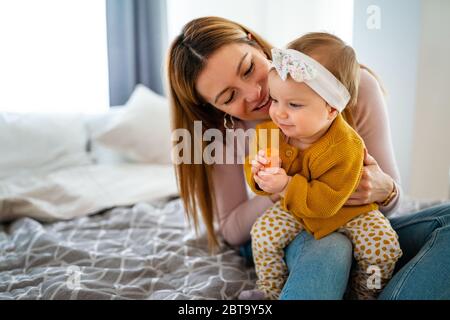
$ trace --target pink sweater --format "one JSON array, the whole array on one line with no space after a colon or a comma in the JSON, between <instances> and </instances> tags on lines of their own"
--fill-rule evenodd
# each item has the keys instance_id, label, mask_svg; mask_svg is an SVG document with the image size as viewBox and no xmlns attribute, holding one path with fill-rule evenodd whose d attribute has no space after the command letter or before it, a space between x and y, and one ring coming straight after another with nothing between
<instances>
[{"instance_id":1,"label":"pink sweater","mask_svg":"<svg viewBox=\"0 0 450 320\"><path fill-rule=\"evenodd\" d=\"M215 187L217 206L216 216L221 234L230 245L242 245L250 239L250 230L257 217L273 204L269 197L263 196L255 196L250 198L247 193L247 188L243 169L243 165L236 164L230 165L224 164L222 165L215 165L213 177ZM394 156L387 110L383 94L375 78L367 70L362 70L359 91L358 102L353 115L357 133L363 138L370 155L374 157L383 171L394 179L397 185L398 195L387 207L380 207L380 211L387 215L395 210L400 202L401 193L399 173ZM243 128L253 128L257 123L240 122Z\"/></svg>"}]
</instances>

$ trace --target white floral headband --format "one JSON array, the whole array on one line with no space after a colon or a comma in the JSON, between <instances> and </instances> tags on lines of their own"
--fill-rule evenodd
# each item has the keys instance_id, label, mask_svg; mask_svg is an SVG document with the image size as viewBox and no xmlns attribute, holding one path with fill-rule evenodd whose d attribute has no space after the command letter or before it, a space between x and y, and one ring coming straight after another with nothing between
<instances>
[{"instance_id":1,"label":"white floral headband","mask_svg":"<svg viewBox=\"0 0 450 320\"><path fill-rule=\"evenodd\" d=\"M318 62L310 57L298 51L291 49L284 49L272 48L272 67L276 69L279 75L284 82L289 74L295 82L303 82L313 89L318 94L331 106L342 112L350 100L350 94L344 85L328 70Z\"/></svg>"}]
</instances>

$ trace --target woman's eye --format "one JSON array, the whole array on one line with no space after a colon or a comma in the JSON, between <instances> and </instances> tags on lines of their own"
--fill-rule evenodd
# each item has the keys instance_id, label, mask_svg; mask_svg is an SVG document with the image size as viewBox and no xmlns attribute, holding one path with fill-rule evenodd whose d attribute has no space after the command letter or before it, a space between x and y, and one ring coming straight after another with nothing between
<instances>
[{"instance_id":1,"label":"woman's eye","mask_svg":"<svg viewBox=\"0 0 450 320\"><path fill-rule=\"evenodd\" d=\"M246 71L244 75L245 77L249 75L253 71L254 65L253 61L250 66L247 71Z\"/></svg>"},{"instance_id":2,"label":"woman's eye","mask_svg":"<svg viewBox=\"0 0 450 320\"><path fill-rule=\"evenodd\" d=\"M230 97L225 103L224 101L224 105L226 105L232 102L232 101L234 97L235 93L234 90Z\"/></svg>"}]
</instances>

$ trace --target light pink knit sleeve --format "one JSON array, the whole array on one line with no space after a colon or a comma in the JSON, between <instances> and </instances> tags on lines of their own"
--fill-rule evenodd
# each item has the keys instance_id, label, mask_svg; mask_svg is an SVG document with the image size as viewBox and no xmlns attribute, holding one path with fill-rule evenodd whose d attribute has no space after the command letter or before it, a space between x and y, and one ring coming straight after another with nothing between
<instances>
[{"instance_id":1,"label":"light pink knit sleeve","mask_svg":"<svg viewBox=\"0 0 450 320\"><path fill-rule=\"evenodd\" d=\"M389 118L386 104L383 93L375 77L362 68L359 90L358 101L354 114L354 119L356 126L356 130L363 139L370 155L374 157L383 171L394 179L398 191L398 195L391 202L388 206L384 207L380 206L380 210L386 215L393 213L400 203L402 195L400 177L393 150Z\"/></svg>"},{"instance_id":2,"label":"light pink knit sleeve","mask_svg":"<svg viewBox=\"0 0 450 320\"><path fill-rule=\"evenodd\" d=\"M253 224L262 213L273 204L269 197L261 196L256 196L250 199L247 194L246 182L244 175L243 166L238 164L223 164L214 166L213 177L217 207L216 217L219 224L219 230L224 239L231 245L242 245L250 239L250 232Z\"/></svg>"}]
</instances>

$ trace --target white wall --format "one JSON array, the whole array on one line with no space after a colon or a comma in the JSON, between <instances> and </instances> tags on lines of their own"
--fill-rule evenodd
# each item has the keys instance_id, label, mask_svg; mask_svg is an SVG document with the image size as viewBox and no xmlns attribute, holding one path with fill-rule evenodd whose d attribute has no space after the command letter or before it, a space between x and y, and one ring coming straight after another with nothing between
<instances>
[{"instance_id":1,"label":"white wall","mask_svg":"<svg viewBox=\"0 0 450 320\"><path fill-rule=\"evenodd\" d=\"M172 40L180 31L183 25L193 18L210 15L221 16L241 23L259 33L274 45L280 47L285 45L306 32L317 31L328 31L340 36L351 44L353 25L352 15L353 11L353 0L317 0L313 1L305 0L230 0L226 1L202 0L167 0L169 32L169 39Z\"/></svg>"},{"instance_id":2,"label":"white wall","mask_svg":"<svg viewBox=\"0 0 450 320\"><path fill-rule=\"evenodd\" d=\"M450 0L427 0L422 2L422 16L419 57L416 116L413 135L414 139L411 176L411 195L422 198L445 198L449 196L450 145L450 83L449 79L450 71Z\"/></svg>"},{"instance_id":3,"label":"white wall","mask_svg":"<svg viewBox=\"0 0 450 320\"><path fill-rule=\"evenodd\" d=\"M416 100L418 53L420 33L420 0L359 0L355 2L354 29L354 46L360 62L368 66L377 73L388 93L387 100L395 155L397 160L402 180L403 189L408 193L410 192L412 148L413 144L413 136L416 107ZM375 5L379 10L379 24L369 23L374 16L372 12L367 9Z\"/></svg>"},{"instance_id":4,"label":"white wall","mask_svg":"<svg viewBox=\"0 0 450 320\"><path fill-rule=\"evenodd\" d=\"M225 1L203 0L167 0L168 24L169 40L172 41L175 36L179 34L183 26L192 19L204 16L219 16L240 22L253 29L258 30L262 29L264 24L264 19L261 13L265 11L264 0L229 0ZM251 14L254 12L258 12L258 14Z\"/></svg>"},{"instance_id":5,"label":"white wall","mask_svg":"<svg viewBox=\"0 0 450 320\"><path fill-rule=\"evenodd\" d=\"M304 33L322 31L332 33L340 37L351 46L353 39L353 0L272 0L266 0L267 11L266 14L266 26L264 30L264 34L275 46L283 46L298 37Z\"/></svg>"},{"instance_id":6,"label":"white wall","mask_svg":"<svg viewBox=\"0 0 450 320\"><path fill-rule=\"evenodd\" d=\"M399 166L404 190L413 197L428 199L440 199L449 197L450 139L450 83L449 79L450 69L450 19L450 0L357 0L355 5L354 46L361 61L374 69L381 78L388 92L387 99L395 153ZM366 26L370 16L366 9L375 4L380 10L380 29L371 29Z\"/></svg>"}]
</instances>

